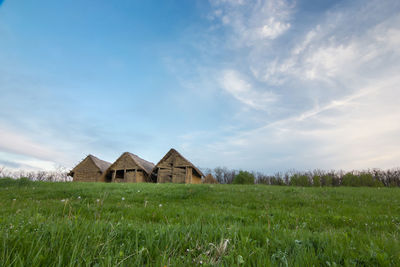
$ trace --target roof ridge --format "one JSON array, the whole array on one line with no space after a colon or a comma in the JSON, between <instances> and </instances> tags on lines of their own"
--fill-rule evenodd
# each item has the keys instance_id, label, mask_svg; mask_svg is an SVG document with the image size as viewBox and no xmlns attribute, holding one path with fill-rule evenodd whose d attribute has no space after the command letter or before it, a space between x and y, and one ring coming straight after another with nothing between
<instances>
[{"instance_id":1,"label":"roof ridge","mask_svg":"<svg viewBox=\"0 0 400 267\"><path fill-rule=\"evenodd\" d=\"M151 174L152 171L154 167L155 166L153 162L148 161L142 158L137 155L130 152L124 152L123 155L126 154L130 156L135 163L149 174Z\"/></svg>"},{"instance_id":2,"label":"roof ridge","mask_svg":"<svg viewBox=\"0 0 400 267\"><path fill-rule=\"evenodd\" d=\"M166 159L168 156L174 152L177 154L189 163L193 169L194 168L200 175L200 176L204 176L204 174L190 161L186 158L174 148L171 148L164 156L155 166L159 165L162 161Z\"/></svg>"}]
</instances>

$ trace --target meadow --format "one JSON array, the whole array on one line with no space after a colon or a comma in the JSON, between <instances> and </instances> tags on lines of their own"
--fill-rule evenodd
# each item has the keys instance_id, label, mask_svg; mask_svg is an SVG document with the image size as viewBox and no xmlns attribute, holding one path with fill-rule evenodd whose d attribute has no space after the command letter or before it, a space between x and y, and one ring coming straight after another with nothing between
<instances>
[{"instance_id":1,"label":"meadow","mask_svg":"<svg viewBox=\"0 0 400 267\"><path fill-rule=\"evenodd\" d=\"M193 185L171 184L120 184L53 182L35 182L24 179L0 179L0 266L207 266L211 265L232 266L400 266L400 188L334 187L299 187L260 185Z\"/></svg>"}]
</instances>

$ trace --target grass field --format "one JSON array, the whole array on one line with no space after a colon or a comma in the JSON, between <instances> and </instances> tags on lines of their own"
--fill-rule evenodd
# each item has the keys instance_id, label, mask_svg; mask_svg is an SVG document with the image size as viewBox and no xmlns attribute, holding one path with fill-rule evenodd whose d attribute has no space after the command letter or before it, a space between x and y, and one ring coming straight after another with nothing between
<instances>
[{"instance_id":1,"label":"grass field","mask_svg":"<svg viewBox=\"0 0 400 267\"><path fill-rule=\"evenodd\" d=\"M14 181L10 179L0 179L0 266L135 266L139 265L164 266L222 265L227 266L311 266L364 265L400 266L400 188L311 188L252 185L198 185L150 184L61 183L33 182L26 180Z\"/></svg>"}]
</instances>

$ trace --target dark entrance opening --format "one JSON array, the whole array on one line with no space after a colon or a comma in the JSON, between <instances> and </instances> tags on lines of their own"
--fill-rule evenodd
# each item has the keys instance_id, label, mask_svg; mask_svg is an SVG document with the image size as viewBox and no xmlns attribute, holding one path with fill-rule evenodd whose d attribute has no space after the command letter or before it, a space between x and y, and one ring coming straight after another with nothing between
<instances>
[{"instance_id":1,"label":"dark entrance opening","mask_svg":"<svg viewBox=\"0 0 400 267\"><path fill-rule=\"evenodd\" d=\"M116 176L114 176L118 179L124 179L124 170L116 170Z\"/></svg>"}]
</instances>

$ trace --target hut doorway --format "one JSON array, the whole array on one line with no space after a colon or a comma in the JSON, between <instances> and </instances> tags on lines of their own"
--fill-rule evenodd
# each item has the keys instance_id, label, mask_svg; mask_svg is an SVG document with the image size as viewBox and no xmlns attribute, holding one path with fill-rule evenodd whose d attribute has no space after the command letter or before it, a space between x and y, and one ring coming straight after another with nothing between
<instances>
[{"instance_id":1,"label":"hut doorway","mask_svg":"<svg viewBox=\"0 0 400 267\"><path fill-rule=\"evenodd\" d=\"M116 181L123 181L125 177L124 172L125 174L124 170L116 170L116 172L115 177Z\"/></svg>"}]
</instances>

